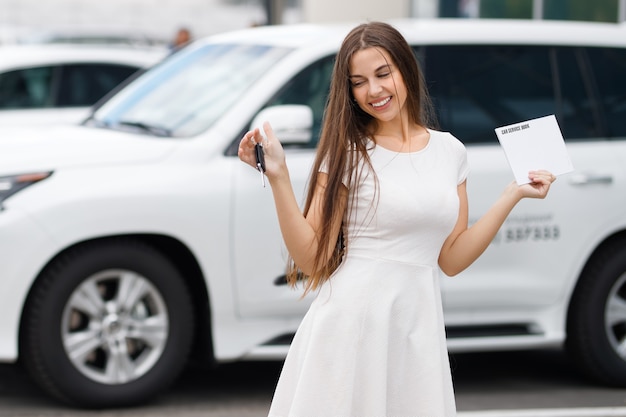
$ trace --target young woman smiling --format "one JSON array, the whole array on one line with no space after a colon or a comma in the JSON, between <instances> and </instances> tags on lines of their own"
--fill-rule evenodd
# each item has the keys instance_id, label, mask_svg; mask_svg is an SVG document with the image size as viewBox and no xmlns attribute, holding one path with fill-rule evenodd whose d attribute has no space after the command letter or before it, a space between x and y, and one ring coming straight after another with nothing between
<instances>
[{"instance_id":1,"label":"young woman smiling","mask_svg":"<svg viewBox=\"0 0 626 417\"><path fill-rule=\"evenodd\" d=\"M433 129L430 102L418 63L403 36L389 24L373 22L359 25L347 35L336 58L322 132L303 214L299 207L292 188L282 146L268 123L264 124L265 140L258 129L244 134L239 147L239 159L255 167L255 144L263 141L267 175L273 194L281 231L292 261L289 277L291 283L304 279L304 290L318 293L296 334L282 371L269 413L270 417L423 417L454 416L456 412L447 350L439 284L440 271L453 276L468 267L487 247L511 210L523 198L545 198L555 177L547 171L529 172L530 185L509 184L494 205L481 219L468 228L468 202L466 190L467 162L465 146L450 134Z\"/></svg>"}]
</instances>

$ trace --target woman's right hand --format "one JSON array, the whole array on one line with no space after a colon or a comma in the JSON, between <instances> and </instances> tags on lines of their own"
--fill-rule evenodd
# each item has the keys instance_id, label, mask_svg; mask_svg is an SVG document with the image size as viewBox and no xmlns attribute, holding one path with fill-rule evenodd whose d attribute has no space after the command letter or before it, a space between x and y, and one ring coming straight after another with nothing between
<instances>
[{"instance_id":1,"label":"woman's right hand","mask_svg":"<svg viewBox=\"0 0 626 417\"><path fill-rule=\"evenodd\" d=\"M275 135L269 122L263 123L263 129L266 135L265 139L258 128L248 132L244 135L239 144L238 153L240 160L256 169L257 167L256 163L255 144L262 143L265 156L266 175L270 180L275 177L286 171L285 155L281 143Z\"/></svg>"}]
</instances>

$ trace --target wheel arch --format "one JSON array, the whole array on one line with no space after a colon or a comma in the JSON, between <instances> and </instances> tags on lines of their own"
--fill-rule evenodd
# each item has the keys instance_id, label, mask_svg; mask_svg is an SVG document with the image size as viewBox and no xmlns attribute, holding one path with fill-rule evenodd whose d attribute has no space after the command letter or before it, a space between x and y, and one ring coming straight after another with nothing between
<instances>
[{"instance_id":1,"label":"wheel arch","mask_svg":"<svg viewBox=\"0 0 626 417\"><path fill-rule=\"evenodd\" d=\"M570 295L568 303L566 320L568 325L572 314L572 310L575 306L575 297L581 285L581 277L588 273L595 260L603 256L603 255L610 247L621 244L626 248L626 230L620 230L608 236L597 245L585 262L576 279L576 283Z\"/></svg>"},{"instance_id":2,"label":"wheel arch","mask_svg":"<svg viewBox=\"0 0 626 417\"><path fill-rule=\"evenodd\" d=\"M24 319L30 303L33 290L47 270L60 258L66 253L82 246L94 243L111 242L122 240L130 240L143 243L153 248L170 261L179 270L185 281L192 299L195 322L191 358L198 361L211 363L215 362L212 337L210 298L204 275L196 258L189 248L179 240L170 236L155 234L123 234L125 235L106 236L77 242L63 249L50 259L40 271L30 287L29 293L24 303L20 317L18 341L18 358L22 357L25 320Z\"/></svg>"},{"instance_id":3,"label":"wheel arch","mask_svg":"<svg viewBox=\"0 0 626 417\"><path fill-rule=\"evenodd\" d=\"M618 231L608 237L598 244L586 261L579 275L569 300L565 328L566 334L564 346L582 373L598 383L622 387L626 386L626 362L624 357L616 351L616 347L611 347L607 330L601 330L606 320L605 304L607 301L606 297L614 284L611 277L616 273L624 275L625 267L623 254L626 247L626 231Z\"/></svg>"}]
</instances>

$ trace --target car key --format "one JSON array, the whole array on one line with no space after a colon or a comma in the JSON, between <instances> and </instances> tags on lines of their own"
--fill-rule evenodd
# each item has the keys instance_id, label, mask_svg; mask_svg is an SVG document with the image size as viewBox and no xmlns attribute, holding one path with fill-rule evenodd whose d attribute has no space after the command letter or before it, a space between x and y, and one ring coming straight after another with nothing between
<instances>
[{"instance_id":1,"label":"car key","mask_svg":"<svg viewBox=\"0 0 626 417\"><path fill-rule=\"evenodd\" d=\"M264 152L263 147L261 143L256 143L255 146L255 152L257 168L261 174L262 184L264 188L265 186L265 173L266 169L264 156Z\"/></svg>"}]
</instances>

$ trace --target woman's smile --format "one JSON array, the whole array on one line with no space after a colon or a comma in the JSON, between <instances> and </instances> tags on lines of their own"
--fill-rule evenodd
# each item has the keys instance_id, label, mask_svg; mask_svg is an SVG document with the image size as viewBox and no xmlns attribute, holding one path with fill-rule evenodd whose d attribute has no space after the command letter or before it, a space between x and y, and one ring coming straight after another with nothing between
<instances>
[{"instance_id":1,"label":"woman's smile","mask_svg":"<svg viewBox=\"0 0 626 417\"><path fill-rule=\"evenodd\" d=\"M391 101L391 96L384 98L381 100L369 103L376 109L380 109L386 105Z\"/></svg>"}]
</instances>

